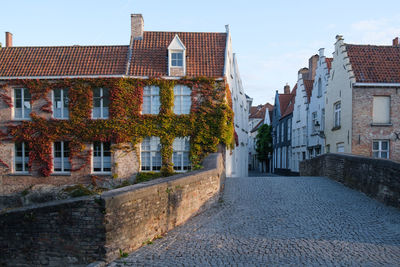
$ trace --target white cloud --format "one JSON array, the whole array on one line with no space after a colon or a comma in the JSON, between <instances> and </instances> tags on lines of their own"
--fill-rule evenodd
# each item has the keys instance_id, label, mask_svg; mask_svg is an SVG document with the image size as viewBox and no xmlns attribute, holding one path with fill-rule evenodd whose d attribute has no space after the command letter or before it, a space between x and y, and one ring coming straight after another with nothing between
<instances>
[{"instance_id":1,"label":"white cloud","mask_svg":"<svg viewBox=\"0 0 400 267\"><path fill-rule=\"evenodd\" d=\"M352 24L348 33L346 33L348 41L363 44L387 45L391 45L391 41L396 37L400 36L400 16L396 17L367 20L359 21Z\"/></svg>"}]
</instances>

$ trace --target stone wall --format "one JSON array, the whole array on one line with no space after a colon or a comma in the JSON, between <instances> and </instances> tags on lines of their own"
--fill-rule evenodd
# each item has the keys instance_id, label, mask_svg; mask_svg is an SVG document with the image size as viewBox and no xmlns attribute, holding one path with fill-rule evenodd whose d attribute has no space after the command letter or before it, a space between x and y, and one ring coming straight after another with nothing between
<instances>
[{"instance_id":1,"label":"stone wall","mask_svg":"<svg viewBox=\"0 0 400 267\"><path fill-rule=\"evenodd\" d=\"M43 266L47 265L56 266L77 266L96 261L103 261L108 262L120 256L120 251L131 252L139 247L145 242L163 234L184 222L192 216L216 200L225 180L225 169L222 154L213 154L205 159L202 170L154 180L106 192L99 196L52 202L34 206L7 211L0 214L0 266Z\"/></svg>"},{"instance_id":2,"label":"stone wall","mask_svg":"<svg viewBox=\"0 0 400 267\"><path fill-rule=\"evenodd\" d=\"M386 204L400 208L400 164L389 160L371 158L353 155L328 153L309 160L302 161L300 164L300 175L305 176L325 176L335 180L351 188L356 189Z\"/></svg>"}]
</instances>

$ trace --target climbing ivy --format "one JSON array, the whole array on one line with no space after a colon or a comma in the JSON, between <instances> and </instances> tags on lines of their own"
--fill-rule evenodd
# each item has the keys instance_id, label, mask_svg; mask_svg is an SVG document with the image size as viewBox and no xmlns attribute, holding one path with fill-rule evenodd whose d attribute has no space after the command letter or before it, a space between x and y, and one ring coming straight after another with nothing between
<instances>
[{"instance_id":1,"label":"climbing ivy","mask_svg":"<svg viewBox=\"0 0 400 267\"><path fill-rule=\"evenodd\" d=\"M9 86L22 86L30 91L33 102L43 98L45 103L38 109L51 114L52 104L48 96L49 92L54 89L69 89L69 120L48 119L32 111L30 121L14 122L7 124L7 133L0 133L0 140L10 140L16 142L26 142L30 149L30 155L29 166L37 165L42 176L47 176L51 174L53 160L51 145L54 141L69 141L72 171L80 170L90 162L91 153L85 150L85 143L90 143L95 141L110 142L116 145L124 143L131 143L133 147L145 137L150 136L159 136L161 141L162 168L161 173L166 176L173 172L172 155L172 144L175 137L191 136L190 158L194 169L199 168L201 162L208 153L216 151L218 144L222 143L232 148L234 144L233 112L230 91L225 81L206 78L171 80L153 78L149 79L114 78L105 79L77 79L43 80L10 80L0 87L0 97L8 107L12 107L12 102L6 91ZM184 115L177 115L173 113L174 96L173 89L176 84L186 85L192 89L192 105L190 114ZM109 119L91 119L91 113L93 106L93 92L94 88L108 88L110 93ZM143 98L143 87L152 85L159 86L161 105L159 115L140 114Z\"/></svg>"}]
</instances>

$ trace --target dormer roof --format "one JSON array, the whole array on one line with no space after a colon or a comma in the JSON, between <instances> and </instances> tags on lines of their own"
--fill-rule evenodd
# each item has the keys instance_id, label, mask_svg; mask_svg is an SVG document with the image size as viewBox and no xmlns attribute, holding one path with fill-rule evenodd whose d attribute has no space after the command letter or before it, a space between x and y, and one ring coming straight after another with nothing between
<instances>
[{"instance_id":1,"label":"dormer roof","mask_svg":"<svg viewBox=\"0 0 400 267\"><path fill-rule=\"evenodd\" d=\"M182 42L177 34L176 34L174 38L171 42L169 46L168 45L168 50L186 50L186 48Z\"/></svg>"}]
</instances>

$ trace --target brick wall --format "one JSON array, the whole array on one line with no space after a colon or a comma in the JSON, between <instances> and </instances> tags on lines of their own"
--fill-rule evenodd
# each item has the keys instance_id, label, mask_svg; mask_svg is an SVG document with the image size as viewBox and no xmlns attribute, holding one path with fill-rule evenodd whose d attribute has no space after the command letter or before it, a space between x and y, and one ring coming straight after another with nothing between
<instances>
[{"instance_id":1,"label":"brick wall","mask_svg":"<svg viewBox=\"0 0 400 267\"><path fill-rule=\"evenodd\" d=\"M22 266L42 265L63 266L85 264L95 261L110 261L118 257L120 249L125 252L130 252L141 246L145 242L172 229L212 203L216 200L221 189L225 178L225 169L222 154L213 154L205 159L202 170L159 179L106 192L99 196L52 202L0 213L0 265L13 266L17 265Z\"/></svg>"},{"instance_id":2,"label":"brick wall","mask_svg":"<svg viewBox=\"0 0 400 267\"><path fill-rule=\"evenodd\" d=\"M359 156L342 154L328 153L309 160L302 161L300 164L300 175L305 176L325 176L335 180L349 187L363 192L369 196L378 200L386 204L400 208L400 164L394 161L379 159L375 159Z\"/></svg>"},{"instance_id":3,"label":"brick wall","mask_svg":"<svg viewBox=\"0 0 400 267\"><path fill-rule=\"evenodd\" d=\"M396 140L395 132L400 133L400 105L395 103L400 103L400 95L395 88L357 88L353 88L352 109L353 116L352 135L352 153L354 154L372 157L372 146L373 140L389 140L389 155L390 159L400 162L400 140ZM373 114L373 96L386 96L391 96L391 110L390 117L392 125L386 126L371 126Z\"/></svg>"}]
</instances>

